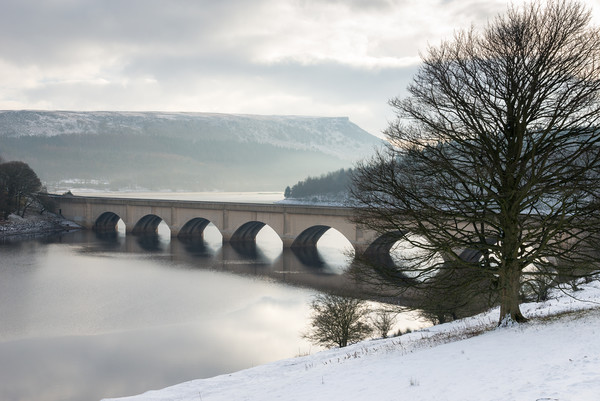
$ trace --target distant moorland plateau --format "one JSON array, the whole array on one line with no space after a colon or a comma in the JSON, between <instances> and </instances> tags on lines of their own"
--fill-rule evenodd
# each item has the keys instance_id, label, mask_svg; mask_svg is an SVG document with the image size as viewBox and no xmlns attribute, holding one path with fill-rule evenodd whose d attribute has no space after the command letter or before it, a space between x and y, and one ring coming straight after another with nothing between
<instances>
[{"instance_id":1,"label":"distant moorland plateau","mask_svg":"<svg viewBox=\"0 0 600 401\"><path fill-rule=\"evenodd\" d=\"M6 161L20 160L29 164L51 190L87 188L98 190L109 190L260 191L280 191L287 185L311 175L318 175L337 169L351 167L355 161L369 156L383 142L343 117L266 116L200 113L33 111L0 111L0 157Z\"/></svg>"}]
</instances>

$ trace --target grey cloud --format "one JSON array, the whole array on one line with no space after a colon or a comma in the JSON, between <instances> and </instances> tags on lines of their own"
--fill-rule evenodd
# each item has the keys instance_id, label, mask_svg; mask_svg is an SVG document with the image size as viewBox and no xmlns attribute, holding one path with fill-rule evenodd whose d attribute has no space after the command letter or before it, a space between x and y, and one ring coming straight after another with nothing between
<instances>
[{"instance_id":1,"label":"grey cloud","mask_svg":"<svg viewBox=\"0 0 600 401\"><path fill-rule=\"evenodd\" d=\"M378 101L384 103L391 97L402 92L411 76L416 72L416 67L373 69L363 69L340 64L332 61L306 65L291 61L277 64L263 64L251 62L247 58L233 55L199 53L186 56L175 56L171 57L149 54L136 58L124 71L127 76L152 76L165 85L179 86L183 89L188 89L193 86L194 81L201 80L207 77L244 81L260 80L266 90L277 88L293 94L305 96L318 96L323 99L343 103L355 98L361 101Z\"/></svg>"},{"instance_id":2,"label":"grey cloud","mask_svg":"<svg viewBox=\"0 0 600 401\"><path fill-rule=\"evenodd\" d=\"M278 84L284 85L286 82L291 91L305 91L309 93L317 93L331 100L340 101L351 99L360 99L364 101L381 101L385 102L391 97L402 92L408 81L415 71L416 67L394 68L371 70L344 66L331 62L306 66L298 65L274 66L270 68L269 74Z\"/></svg>"},{"instance_id":3,"label":"grey cloud","mask_svg":"<svg viewBox=\"0 0 600 401\"><path fill-rule=\"evenodd\" d=\"M3 58L10 58L23 63L63 62L78 57L77 51L87 47L100 46L117 51L137 53L146 51L167 52L187 47L201 51L203 46L217 47L216 41L221 33L233 30L246 19L251 12L259 7L260 3L256 2L250 8L250 2L237 0L213 1L181 1L169 2L150 0L116 1L55 1L35 2L19 0L4 2L0 17L0 47Z\"/></svg>"},{"instance_id":4,"label":"grey cloud","mask_svg":"<svg viewBox=\"0 0 600 401\"><path fill-rule=\"evenodd\" d=\"M395 5L393 4L402 0L301 0L301 4L305 6L312 6L321 4L332 4L347 7L354 11L367 11L371 10L384 11L389 9Z\"/></svg>"}]
</instances>

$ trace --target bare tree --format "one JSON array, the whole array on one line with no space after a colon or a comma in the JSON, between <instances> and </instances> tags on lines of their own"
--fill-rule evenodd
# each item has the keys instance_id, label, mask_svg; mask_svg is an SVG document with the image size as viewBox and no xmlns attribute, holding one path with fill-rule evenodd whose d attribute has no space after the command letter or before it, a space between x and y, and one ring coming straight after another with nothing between
<instances>
[{"instance_id":1,"label":"bare tree","mask_svg":"<svg viewBox=\"0 0 600 401\"><path fill-rule=\"evenodd\" d=\"M10 213L17 213L23 216L28 208L34 200L36 193L42 188L41 183L37 175L26 163L19 161L0 163L0 209L4 219L6 219Z\"/></svg>"},{"instance_id":2,"label":"bare tree","mask_svg":"<svg viewBox=\"0 0 600 401\"><path fill-rule=\"evenodd\" d=\"M313 300L311 304L312 313L311 324L311 329L302 336L314 343L330 347L337 346L341 348L364 339L372 332L372 328L365 322L370 312L365 301L358 299L328 294L318 294Z\"/></svg>"},{"instance_id":3,"label":"bare tree","mask_svg":"<svg viewBox=\"0 0 600 401\"><path fill-rule=\"evenodd\" d=\"M600 97L600 35L598 29L590 26L590 11L578 2L550 0L509 7L507 13L492 20L480 32L474 28L456 33L453 39L427 50L421 67L408 88L409 97L389 101L398 116L385 132L389 143L388 148L357 168L352 187L357 222L388 236L388 242L402 239L421 251L410 258L401 269L387 266L387 280L392 277L405 288L426 290L430 285L457 290L451 295L479 296L489 290L500 305L500 323L506 319L519 322L526 320L520 310L523 283L591 274L597 270L600 221ZM476 275L478 280L440 280L445 274Z\"/></svg>"},{"instance_id":4,"label":"bare tree","mask_svg":"<svg viewBox=\"0 0 600 401\"><path fill-rule=\"evenodd\" d=\"M382 308L375 311L371 318L372 325L382 338L387 338L389 332L393 327L396 321L396 318L399 312L388 309Z\"/></svg>"}]
</instances>

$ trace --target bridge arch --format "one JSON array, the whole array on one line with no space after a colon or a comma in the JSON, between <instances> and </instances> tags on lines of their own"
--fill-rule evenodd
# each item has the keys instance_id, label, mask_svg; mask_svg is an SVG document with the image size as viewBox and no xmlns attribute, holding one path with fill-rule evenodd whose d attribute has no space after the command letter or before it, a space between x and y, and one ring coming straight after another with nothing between
<instances>
[{"instance_id":1,"label":"bridge arch","mask_svg":"<svg viewBox=\"0 0 600 401\"><path fill-rule=\"evenodd\" d=\"M198 217L190 220L183 225L180 230L177 236L179 238L186 238L195 237L204 238L204 231L207 226L211 223L208 219Z\"/></svg>"},{"instance_id":2,"label":"bridge arch","mask_svg":"<svg viewBox=\"0 0 600 401\"><path fill-rule=\"evenodd\" d=\"M385 279L403 285L419 282L432 278L440 273L439 266L448 263L448 259L439 253L431 255L427 249L427 245L418 246L427 242L425 238L410 232L392 231L379 236L369 245L363 254L363 258L367 259L376 272ZM420 263L426 263L425 267Z\"/></svg>"},{"instance_id":3,"label":"bridge arch","mask_svg":"<svg viewBox=\"0 0 600 401\"><path fill-rule=\"evenodd\" d=\"M157 234L159 225L163 220L162 218L154 214L148 214L139 219L132 230L132 234Z\"/></svg>"},{"instance_id":4,"label":"bridge arch","mask_svg":"<svg viewBox=\"0 0 600 401\"><path fill-rule=\"evenodd\" d=\"M375 239L368 247L365 252L365 256L373 256L390 255L391 250L397 242L406 236L406 233L399 231L395 231L384 234Z\"/></svg>"},{"instance_id":5,"label":"bridge arch","mask_svg":"<svg viewBox=\"0 0 600 401\"><path fill-rule=\"evenodd\" d=\"M283 247L283 242L280 234L270 225L262 221L253 220L242 224L236 229L228 240L224 241L229 243L232 249L239 254L253 259L265 261L268 260L272 261L281 255Z\"/></svg>"},{"instance_id":6,"label":"bridge arch","mask_svg":"<svg viewBox=\"0 0 600 401\"><path fill-rule=\"evenodd\" d=\"M259 221L250 221L241 225L233 234L230 239L230 242L246 242L255 241L258 234L261 229L266 226L266 223Z\"/></svg>"},{"instance_id":7,"label":"bridge arch","mask_svg":"<svg viewBox=\"0 0 600 401\"><path fill-rule=\"evenodd\" d=\"M121 218L119 215L113 212L108 211L103 213L97 217L92 228L94 231L101 232L116 232L118 223Z\"/></svg>"},{"instance_id":8,"label":"bridge arch","mask_svg":"<svg viewBox=\"0 0 600 401\"><path fill-rule=\"evenodd\" d=\"M323 225L316 225L306 229L299 234L294 241L291 246L292 248L311 247L316 247L318 240L332 227Z\"/></svg>"},{"instance_id":9,"label":"bridge arch","mask_svg":"<svg viewBox=\"0 0 600 401\"><path fill-rule=\"evenodd\" d=\"M338 273L346 270L350 264L352 257L357 251L355 245L340 231L336 227L320 224L305 229L298 235L290 247L294 254L302 264L309 266L327 267Z\"/></svg>"}]
</instances>

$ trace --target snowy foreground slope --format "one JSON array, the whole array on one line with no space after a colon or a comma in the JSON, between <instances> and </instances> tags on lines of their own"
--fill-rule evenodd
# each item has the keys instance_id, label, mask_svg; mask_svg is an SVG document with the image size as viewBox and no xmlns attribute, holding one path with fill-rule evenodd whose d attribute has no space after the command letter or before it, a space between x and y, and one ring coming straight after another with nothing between
<instances>
[{"instance_id":1,"label":"snowy foreground slope","mask_svg":"<svg viewBox=\"0 0 600 401\"><path fill-rule=\"evenodd\" d=\"M498 310L391 339L368 341L345 348L326 351L310 356L280 361L227 375L193 381L132 397L119 398L124 401L159 400L195 401L238 400L351 400L472 401L493 400L536 401L600 401L600 282L582 285L582 289L569 295L557 291L551 301L523 305L522 311L533 320L529 323L507 328L494 328Z\"/></svg>"}]
</instances>

